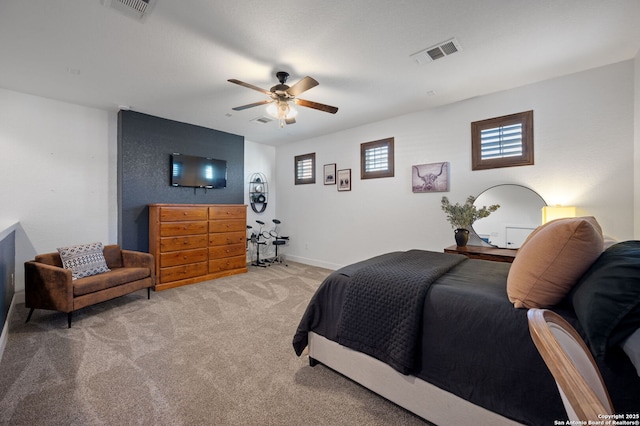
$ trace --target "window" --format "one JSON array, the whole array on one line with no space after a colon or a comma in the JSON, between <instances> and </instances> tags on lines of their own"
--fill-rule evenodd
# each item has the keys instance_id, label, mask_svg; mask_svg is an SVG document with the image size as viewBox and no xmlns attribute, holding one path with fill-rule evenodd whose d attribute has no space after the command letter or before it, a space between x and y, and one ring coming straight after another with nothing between
<instances>
[{"instance_id":1,"label":"window","mask_svg":"<svg viewBox=\"0 0 640 426\"><path fill-rule=\"evenodd\" d=\"M311 154L300 155L295 157L294 167L295 179L295 185L306 184L315 184L315 153L309 153Z\"/></svg>"},{"instance_id":2,"label":"window","mask_svg":"<svg viewBox=\"0 0 640 426\"><path fill-rule=\"evenodd\" d=\"M394 137L361 144L361 179L366 179L388 177L394 177Z\"/></svg>"},{"instance_id":3,"label":"window","mask_svg":"<svg viewBox=\"0 0 640 426\"><path fill-rule=\"evenodd\" d=\"M495 168L529 165L534 165L533 124L533 111L528 111L471 123L472 149L472 170L479 170Z\"/></svg>"}]
</instances>

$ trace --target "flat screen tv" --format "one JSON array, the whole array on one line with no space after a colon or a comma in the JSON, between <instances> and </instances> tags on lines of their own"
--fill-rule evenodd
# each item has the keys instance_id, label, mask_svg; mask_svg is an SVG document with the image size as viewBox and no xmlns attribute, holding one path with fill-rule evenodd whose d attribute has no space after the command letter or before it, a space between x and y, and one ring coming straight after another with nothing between
<instances>
[{"instance_id":1,"label":"flat screen tv","mask_svg":"<svg viewBox=\"0 0 640 426\"><path fill-rule=\"evenodd\" d=\"M225 160L178 154L171 154L171 185L178 187L213 188L226 188L227 164Z\"/></svg>"}]
</instances>

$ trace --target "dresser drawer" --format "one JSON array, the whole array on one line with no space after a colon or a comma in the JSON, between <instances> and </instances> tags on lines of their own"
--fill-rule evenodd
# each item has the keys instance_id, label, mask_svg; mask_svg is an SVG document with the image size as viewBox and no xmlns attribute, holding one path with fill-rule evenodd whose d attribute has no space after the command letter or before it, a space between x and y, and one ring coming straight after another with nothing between
<instances>
[{"instance_id":1,"label":"dresser drawer","mask_svg":"<svg viewBox=\"0 0 640 426\"><path fill-rule=\"evenodd\" d=\"M246 268L246 258L244 254L242 256L232 257L222 259L214 260L209 260L209 273L214 273L229 270L235 269Z\"/></svg>"},{"instance_id":2,"label":"dresser drawer","mask_svg":"<svg viewBox=\"0 0 640 426\"><path fill-rule=\"evenodd\" d=\"M230 257L238 256L246 254L246 248L244 244L235 244L231 245L214 247L209 247L209 259L211 260Z\"/></svg>"},{"instance_id":3,"label":"dresser drawer","mask_svg":"<svg viewBox=\"0 0 640 426\"><path fill-rule=\"evenodd\" d=\"M242 231L246 232L246 221L243 219L223 219L219 220L209 220L209 232L212 233L227 232L238 231Z\"/></svg>"},{"instance_id":4,"label":"dresser drawer","mask_svg":"<svg viewBox=\"0 0 640 426\"><path fill-rule=\"evenodd\" d=\"M160 254L160 266L164 268L172 266L183 265L192 263L205 262L208 260L208 250L203 248L204 249L189 250L177 251Z\"/></svg>"},{"instance_id":5,"label":"dresser drawer","mask_svg":"<svg viewBox=\"0 0 640 426\"><path fill-rule=\"evenodd\" d=\"M161 253L173 251L194 249L199 248L206 248L208 245L208 239L206 234L201 235L178 237L166 237L160 238L160 249Z\"/></svg>"},{"instance_id":6,"label":"dresser drawer","mask_svg":"<svg viewBox=\"0 0 640 426\"><path fill-rule=\"evenodd\" d=\"M207 262L198 263L185 265L172 267L162 268L160 270L160 274L159 278L161 283L166 283L174 281L203 275L207 274Z\"/></svg>"},{"instance_id":7,"label":"dresser drawer","mask_svg":"<svg viewBox=\"0 0 640 426\"><path fill-rule=\"evenodd\" d=\"M206 234L208 231L208 225L206 221L200 221L196 222L166 222L160 224L160 237L173 236L183 235Z\"/></svg>"},{"instance_id":8,"label":"dresser drawer","mask_svg":"<svg viewBox=\"0 0 640 426\"><path fill-rule=\"evenodd\" d=\"M232 244L240 244L245 245L246 239L246 233L238 231L238 232L219 233L215 233L209 234L209 246L218 246Z\"/></svg>"},{"instance_id":9,"label":"dresser drawer","mask_svg":"<svg viewBox=\"0 0 640 426\"><path fill-rule=\"evenodd\" d=\"M162 222L169 221L192 221L207 220L208 216L208 211L207 207L162 207L160 210L160 219Z\"/></svg>"},{"instance_id":10,"label":"dresser drawer","mask_svg":"<svg viewBox=\"0 0 640 426\"><path fill-rule=\"evenodd\" d=\"M246 211L246 206L236 206L230 205L228 206L215 206L209 207L209 219L217 219L240 218L244 218Z\"/></svg>"}]
</instances>

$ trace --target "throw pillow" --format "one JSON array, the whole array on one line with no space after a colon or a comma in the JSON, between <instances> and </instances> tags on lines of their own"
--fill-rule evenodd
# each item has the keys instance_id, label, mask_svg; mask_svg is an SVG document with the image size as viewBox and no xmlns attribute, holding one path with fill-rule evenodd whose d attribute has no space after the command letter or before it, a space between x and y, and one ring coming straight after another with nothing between
<instances>
[{"instance_id":1,"label":"throw pillow","mask_svg":"<svg viewBox=\"0 0 640 426\"><path fill-rule=\"evenodd\" d=\"M100 241L95 243L87 244L65 247L61 247L57 249L62 261L63 267L72 271L72 279L76 279L91 276L110 271L107 265L103 252L103 245Z\"/></svg>"},{"instance_id":2,"label":"throw pillow","mask_svg":"<svg viewBox=\"0 0 640 426\"><path fill-rule=\"evenodd\" d=\"M579 320L586 334L592 351L597 358L603 358L608 348L621 343L636 331L640 326L640 241L625 241L612 246L602 253L580 280L571 292L570 299ZM640 352L635 356L640 359ZM640 345L639 341L636 348Z\"/></svg>"},{"instance_id":3,"label":"throw pillow","mask_svg":"<svg viewBox=\"0 0 640 426\"><path fill-rule=\"evenodd\" d=\"M547 308L557 304L564 298L579 279L603 251L603 238L600 226L593 217L558 219L544 224L531 233L519 250L510 269L507 280L507 292L510 300L516 308Z\"/></svg>"}]
</instances>

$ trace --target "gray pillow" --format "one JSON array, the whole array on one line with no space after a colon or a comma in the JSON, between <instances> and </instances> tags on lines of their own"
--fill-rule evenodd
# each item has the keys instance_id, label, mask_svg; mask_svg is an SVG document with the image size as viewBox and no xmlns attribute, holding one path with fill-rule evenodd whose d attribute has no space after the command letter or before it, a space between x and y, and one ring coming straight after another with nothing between
<instances>
[{"instance_id":1,"label":"gray pillow","mask_svg":"<svg viewBox=\"0 0 640 426\"><path fill-rule=\"evenodd\" d=\"M570 294L570 298L578 318L587 335L590 347L595 357L603 358L608 348L621 343L637 330L640 326L640 241L626 241L614 245L605 250L578 282Z\"/></svg>"}]
</instances>

